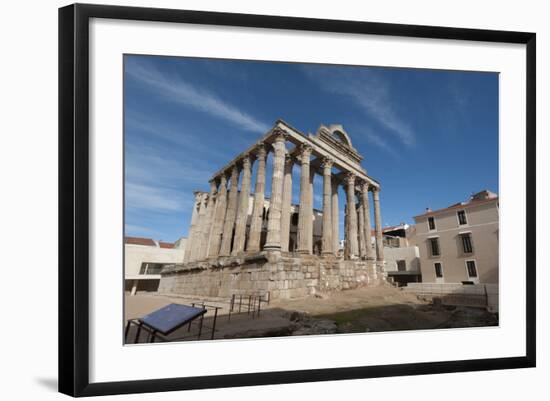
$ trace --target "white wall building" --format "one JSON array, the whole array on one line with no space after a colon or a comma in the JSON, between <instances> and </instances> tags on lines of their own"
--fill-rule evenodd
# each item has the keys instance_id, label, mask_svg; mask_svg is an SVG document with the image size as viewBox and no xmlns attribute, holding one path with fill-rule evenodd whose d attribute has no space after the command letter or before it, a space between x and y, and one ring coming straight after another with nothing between
<instances>
[{"instance_id":1,"label":"white wall building","mask_svg":"<svg viewBox=\"0 0 550 401\"><path fill-rule=\"evenodd\" d=\"M416 232L416 228L407 224L401 224L397 226L387 227L383 228L383 236L385 263L384 269L389 278L392 278L394 282L401 286L411 282L417 282L421 281L420 255L415 236Z\"/></svg>"},{"instance_id":2,"label":"white wall building","mask_svg":"<svg viewBox=\"0 0 550 401\"><path fill-rule=\"evenodd\" d=\"M156 291L160 280L160 270L165 263L182 263L185 251L186 238L181 238L174 243L168 243L147 238L131 237L125 237L124 267L125 283L125 290L130 292L132 296L138 291Z\"/></svg>"}]
</instances>

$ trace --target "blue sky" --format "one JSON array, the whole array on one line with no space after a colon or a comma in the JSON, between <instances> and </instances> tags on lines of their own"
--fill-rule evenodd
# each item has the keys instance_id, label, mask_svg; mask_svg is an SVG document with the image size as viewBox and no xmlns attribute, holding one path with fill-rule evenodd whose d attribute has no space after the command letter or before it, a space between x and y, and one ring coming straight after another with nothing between
<instances>
[{"instance_id":1,"label":"blue sky","mask_svg":"<svg viewBox=\"0 0 550 401\"><path fill-rule=\"evenodd\" d=\"M474 192L487 189L498 193L498 73L489 73L263 62L126 55L124 71L125 152L125 234L171 241L187 235L195 190L208 190L211 175L261 136L280 118L305 133L315 133L320 124L342 124L350 136L354 147L365 157L362 164L369 174L382 184L381 207L384 226L413 221L413 217L429 207L435 210L466 199ZM314 207L321 208L322 177L316 177ZM299 172L295 170L293 201L298 202ZM270 193L270 179L265 192ZM268 178L271 162L268 158Z\"/></svg>"}]
</instances>

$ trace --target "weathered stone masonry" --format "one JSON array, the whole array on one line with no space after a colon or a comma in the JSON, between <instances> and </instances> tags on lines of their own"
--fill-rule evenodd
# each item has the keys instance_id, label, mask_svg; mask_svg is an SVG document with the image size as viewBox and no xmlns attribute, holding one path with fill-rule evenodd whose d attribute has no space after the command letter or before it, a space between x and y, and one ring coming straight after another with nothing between
<instances>
[{"instance_id":1,"label":"weathered stone masonry","mask_svg":"<svg viewBox=\"0 0 550 401\"><path fill-rule=\"evenodd\" d=\"M352 146L350 138L340 125L321 126L315 135L304 135L280 119L265 136L212 176L209 192L195 191L195 202L184 263L166 266L161 273L159 292L221 297L256 292L269 292L272 298L294 298L313 294L320 291L339 290L384 282L383 266L384 262L381 232L380 186L360 165L362 157ZM313 219L313 180L317 174L323 179L321 240L314 247ZM342 255L339 248L339 187L344 189L346 204L344 243L345 250ZM292 167L295 163L300 167L300 206L292 206ZM376 248L372 246L371 235L369 195L371 191L373 195ZM265 177L267 155L273 151L272 177ZM265 186L271 178L271 197L266 209L265 202ZM256 165L253 199L250 195L252 170ZM291 210L298 210L297 222L291 223Z\"/></svg>"}]
</instances>

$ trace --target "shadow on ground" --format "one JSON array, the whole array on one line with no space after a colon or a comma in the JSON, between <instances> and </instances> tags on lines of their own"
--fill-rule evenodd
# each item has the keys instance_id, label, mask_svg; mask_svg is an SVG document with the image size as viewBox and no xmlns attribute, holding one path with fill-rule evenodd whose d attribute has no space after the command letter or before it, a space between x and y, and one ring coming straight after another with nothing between
<instances>
[{"instance_id":1,"label":"shadow on ground","mask_svg":"<svg viewBox=\"0 0 550 401\"><path fill-rule=\"evenodd\" d=\"M58 390L58 380L55 378L35 378L36 382L43 387L51 391L57 392Z\"/></svg>"},{"instance_id":2,"label":"shadow on ground","mask_svg":"<svg viewBox=\"0 0 550 401\"><path fill-rule=\"evenodd\" d=\"M494 326L498 325L498 316L479 308L446 306L427 304L394 304L396 305L373 306L340 312L312 315L307 313L275 307L264 310L259 316L253 317L248 313L232 314L230 320L227 315L218 317L213 338L212 333L213 317L205 318L199 338L199 322L179 328L168 336L167 341L184 341L222 339L255 338L310 335L352 333L381 332L408 330L438 329ZM136 330L133 326L128 333L127 344L151 342L147 334L144 330L136 341Z\"/></svg>"},{"instance_id":3,"label":"shadow on ground","mask_svg":"<svg viewBox=\"0 0 550 401\"><path fill-rule=\"evenodd\" d=\"M498 316L480 308L466 307L408 304L394 304L396 305L376 306L326 314L315 315L314 318L324 319L334 321L337 327L337 333L379 332L390 331L473 327L498 326Z\"/></svg>"}]
</instances>

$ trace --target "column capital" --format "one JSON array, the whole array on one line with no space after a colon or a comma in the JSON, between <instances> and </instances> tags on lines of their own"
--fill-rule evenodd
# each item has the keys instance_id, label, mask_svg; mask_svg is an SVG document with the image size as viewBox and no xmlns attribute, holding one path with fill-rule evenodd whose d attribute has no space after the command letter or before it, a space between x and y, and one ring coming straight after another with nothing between
<instances>
[{"instance_id":1,"label":"column capital","mask_svg":"<svg viewBox=\"0 0 550 401\"><path fill-rule=\"evenodd\" d=\"M370 184L369 189L373 194L378 194L380 191L380 187L376 187L376 186L371 185Z\"/></svg>"},{"instance_id":2,"label":"column capital","mask_svg":"<svg viewBox=\"0 0 550 401\"><path fill-rule=\"evenodd\" d=\"M301 145L300 143L298 150L299 150L299 154L301 161L301 163L307 163L309 164L312 151L312 147L309 144L303 143Z\"/></svg>"},{"instance_id":3,"label":"column capital","mask_svg":"<svg viewBox=\"0 0 550 401\"><path fill-rule=\"evenodd\" d=\"M227 176L225 173L223 174L219 177L220 186L225 186L227 182Z\"/></svg>"},{"instance_id":4,"label":"column capital","mask_svg":"<svg viewBox=\"0 0 550 401\"><path fill-rule=\"evenodd\" d=\"M368 192L370 188L370 184L368 182L364 181L365 182L360 183L359 187L361 192L363 193L367 193Z\"/></svg>"},{"instance_id":5,"label":"column capital","mask_svg":"<svg viewBox=\"0 0 550 401\"><path fill-rule=\"evenodd\" d=\"M328 157L323 157L321 161L321 167L323 167L325 169L331 169L334 163L334 161L332 158Z\"/></svg>"},{"instance_id":6,"label":"column capital","mask_svg":"<svg viewBox=\"0 0 550 401\"><path fill-rule=\"evenodd\" d=\"M213 193L217 192L217 184L216 179L212 179L209 181L210 185L210 192Z\"/></svg>"},{"instance_id":7,"label":"column capital","mask_svg":"<svg viewBox=\"0 0 550 401\"><path fill-rule=\"evenodd\" d=\"M196 190L195 192L194 190L195 200L197 202L202 202L205 197L206 193L202 191Z\"/></svg>"},{"instance_id":8,"label":"column capital","mask_svg":"<svg viewBox=\"0 0 550 401\"><path fill-rule=\"evenodd\" d=\"M250 168L251 164L251 156L250 154L246 154L244 155L243 155L241 159L240 159L244 168Z\"/></svg>"},{"instance_id":9,"label":"column capital","mask_svg":"<svg viewBox=\"0 0 550 401\"><path fill-rule=\"evenodd\" d=\"M345 176L345 181L349 186L349 184L353 184L355 183L356 175L354 173L350 172L347 172Z\"/></svg>"},{"instance_id":10,"label":"column capital","mask_svg":"<svg viewBox=\"0 0 550 401\"><path fill-rule=\"evenodd\" d=\"M291 166L295 163L294 159L291 155L287 153L285 156L285 165L290 167Z\"/></svg>"},{"instance_id":11,"label":"column capital","mask_svg":"<svg viewBox=\"0 0 550 401\"><path fill-rule=\"evenodd\" d=\"M277 142L284 142L286 141L288 137L288 133L280 128L275 128L272 132L273 137L274 135L274 141Z\"/></svg>"},{"instance_id":12,"label":"column capital","mask_svg":"<svg viewBox=\"0 0 550 401\"><path fill-rule=\"evenodd\" d=\"M262 141L262 143L258 143L255 149L255 155L260 159L261 159L265 158L267 154L267 150L265 145Z\"/></svg>"}]
</instances>

